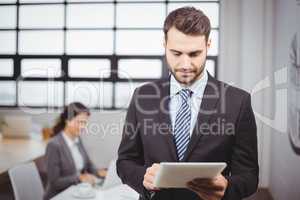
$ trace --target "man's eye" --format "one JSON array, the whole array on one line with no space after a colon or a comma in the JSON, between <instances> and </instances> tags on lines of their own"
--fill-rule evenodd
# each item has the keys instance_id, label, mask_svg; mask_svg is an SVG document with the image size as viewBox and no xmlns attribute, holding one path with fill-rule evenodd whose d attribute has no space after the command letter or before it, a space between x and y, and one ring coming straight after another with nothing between
<instances>
[{"instance_id":1,"label":"man's eye","mask_svg":"<svg viewBox=\"0 0 300 200\"><path fill-rule=\"evenodd\" d=\"M201 54L199 53L201 52L196 52L198 53L192 53L191 52L190 57L195 57Z\"/></svg>"},{"instance_id":2,"label":"man's eye","mask_svg":"<svg viewBox=\"0 0 300 200\"><path fill-rule=\"evenodd\" d=\"M173 53L174 56L180 56L182 54L178 53Z\"/></svg>"}]
</instances>

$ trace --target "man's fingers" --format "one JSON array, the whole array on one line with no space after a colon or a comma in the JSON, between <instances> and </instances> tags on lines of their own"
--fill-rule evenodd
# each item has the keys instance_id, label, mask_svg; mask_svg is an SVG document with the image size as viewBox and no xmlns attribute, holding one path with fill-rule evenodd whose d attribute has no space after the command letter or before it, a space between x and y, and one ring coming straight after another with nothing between
<instances>
[{"instance_id":1,"label":"man's fingers","mask_svg":"<svg viewBox=\"0 0 300 200\"><path fill-rule=\"evenodd\" d=\"M145 178L143 182L144 187L148 190L159 190L159 188L157 188L152 184L154 183L147 181Z\"/></svg>"},{"instance_id":2,"label":"man's fingers","mask_svg":"<svg viewBox=\"0 0 300 200\"><path fill-rule=\"evenodd\" d=\"M198 194L202 199L206 200L210 200L219 199L223 197L224 193L219 191L204 190L193 186L189 186L188 188Z\"/></svg>"},{"instance_id":3,"label":"man's fingers","mask_svg":"<svg viewBox=\"0 0 300 200\"><path fill-rule=\"evenodd\" d=\"M148 190L152 190L153 186L151 185L152 184L144 180L143 183L144 187Z\"/></svg>"},{"instance_id":4,"label":"man's fingers","mask_svg":"<svg viewBox=\"0 0 300 200\"><path fill-rule=\"evenodd\" d=\"M198 184L206 185L209 184L214 184L216 181L216 179L208 179L200 178L196 178L192 180L194 182Z\"/></svg>"},{"instance_id":5,"label":"man's fingers","mask_svg":"<svg viewBox=\"0 0 300 200\"><path fill-rule=\"evenodd\" d=\"M143 184L146 189L151 190L159 190L158 188L154 187L153 183L154 181L155 176L160 166L159 164L153 164L152 166L146 169L146 172L144 176Z\"/></svg>"},{"instance_id":6,"label":"man's fingers","mask_svg":"<svg viewBox=\"0 0 300 200\"><path fill-rule=\"evenodd\" d=\"M153 164L151 167L147 168L146 173L148 174L155 175L158 169L159 169L159 165L157 164Z\"/></svg>"},{"instance_id":7,"label":"man's fingers","mask_svg":"<svg viewBox=\"0 0 300 200\"><path fill-rule=\"evenodd\" d=\"M144 176L144 180L146 180L148 182L153 183L154 181L154 176L147 174Z\"/></svg>"},{"instance_id":8,"label":"man's fingers","mask_svg":"<svg viewBox=\"0 0 300 200\"><path fill-rule=\"evenodd\" d=\"M152 168L157 169L159 169L160 165L155 163L155 164L152 165Z\"/></svg>"},{"instance_id":9,"label":"man's fingers","mask_svg":"<svg viewBox=\"0 0 300 200\"><path fill-rule=\"evenodd\" d=\"M200 183L196 181L190 181L192 182L188 182L190 183L197 187L208 190L221 191L225 190L223 189L225 188L221 185L219 185L212 183L205 184L201 182L202 183Z\"/></svg>"},{"instance_id":10,"label":"man's fingers","mask_svg":"<svg viewBox=\"0 0 300 200\"><path fill-rule=\"evenodd\" d=\"M195 191L195 192L199 192L207 195L211 195L212 191L213 190L207 190L206 188L198 187L200 186L193 184L191 181L189 184L188 182L188 187Z\"/></svg>"},{"instance_id":11,"label":"man's fingers","mask_svg":"<svg viewBox=\"0 0 300 200\"><path fill-rule=\"evenodd\" d=\"M147 174L153 176L155 176L156 172L155 171L150 169L151 170L147 171Z\"/></svg>"},{"instance_id":12,"label":"man's fingers","mask_svg":"<svg viewBox=\"0 0 300 200\"><path fill-rule=\"evenodd\" d=\"M199 187L206 188L204 189L216 190L221 191L225 189L224 186L225 188L224 182L219 178L209 179L197 178L189 182L191 182Z\"/></svg>"},{"instance_id":13,"label":"man's fingers","mask_svg":"<svg viewBox=\"0 0 300 200\"><path fill-rule=\"evenodd\" d=\"M152 190L154 189L153 183L154 181L154 176L149 173L146 173L144 176L144 182L143 180L144 186L147 188L145 189Z\"/></svg>"},{"instance_id":14,"label":"man's fingers","mask_svg":"<svg viewBox=\"0 0 300 200\"><path fill-rule=\"evenodd\" d=\"M205 191L199 190L200 189L191 185L189 185L188 188L199 195L202 199L206 200L210 200L211 198L209 194Z\"/></svg>"},{"instance_id":15,"label":"man's fingers","mask_svg":"<svg viewBox=\"0 0 300 200\"><path fill-rule=\"evenodd\" d=\"M201 196L203 197L201 198L207 199L204 196L216 198L220 198L223 197L224 193L224 190L217 190L205 187L200 186L193 183L194 182L190 182L187 184L188 188L197 193Z\"/></svg>"}]
</instances>

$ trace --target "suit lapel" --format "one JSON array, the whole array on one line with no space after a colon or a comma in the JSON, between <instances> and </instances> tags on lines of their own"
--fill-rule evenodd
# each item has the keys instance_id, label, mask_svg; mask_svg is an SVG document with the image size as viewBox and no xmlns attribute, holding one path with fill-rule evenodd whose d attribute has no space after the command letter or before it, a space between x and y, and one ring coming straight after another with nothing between
<instances>
[{"instance_id":1,"label":"suit lapel","mask_svg":"<svg viewBox=\"0 0 300 200\"><path fill-rule=\"evenodd\" d=\"M68 160L69 165L70 163L69 167L72 168L72 171L76 171L75 163L74 162L73 157L68 146L67 145L67 144L62 135L64 133L60 133L59 135L60 139L59 141L61 144L62 149L64 156L65 154L65 159Z\"/></svg>"},{"instance_id":2,"label":"suit lapel","mask_svg":"<svg viewBox=\"0 0 300 200\"><path fill-rule=\"evenodd\" d=\"M210 117L214 114L216 114L215 109L219 100L220 90L218 82L212 77L208 74L208 81L206 86L204 92L203 98L201 103L199 112L198 114L196 123L192 134L191 139L189 144L184 158L183 161L187 161L188 158L191 153L196 146L203 134L200 127L198 127L202 125L200 124L209 124Z\"/></svg>"},{"instance_id":3,"label":"suit lapel","mask_svg":"<svg viewBox=\"0 0 300 200\"><path fill-rule=\"evenodd\" d=\"M160 105L162 105L162 107L163 108L159 109L159 113L160 123L163 124L167 125L167 127L169 127L167 131L164 133L162 135L164 139L167 144L167 147L170 148L171 155L174 161L178 161L176 147L173 136L172 131L172 126L169 114L169 110L170 94L170 80L166 80L160 85L161 89L161 98L159 104Z\"/></svg>"}]
</instances>

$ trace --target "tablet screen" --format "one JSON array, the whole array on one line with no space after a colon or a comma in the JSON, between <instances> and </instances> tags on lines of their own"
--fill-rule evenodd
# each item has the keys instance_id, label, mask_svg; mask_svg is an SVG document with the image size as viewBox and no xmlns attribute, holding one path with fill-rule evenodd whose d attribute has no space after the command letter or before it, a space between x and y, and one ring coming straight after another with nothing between
<instances>
[{"instance_id":1,"label":"tablet screen","mask_svg":"<svg viewBox=\"0 0 300 200\"><path fill-rule=\"evenodd\" d=\"M154 182L155 187L162 188L186 188L186 183L196 178L214 178L222 172L226 166L226 162L182 162L178 163L172 162L162 162L160 165L160 169L155 177Z\"/></svg>"}]
</instances>

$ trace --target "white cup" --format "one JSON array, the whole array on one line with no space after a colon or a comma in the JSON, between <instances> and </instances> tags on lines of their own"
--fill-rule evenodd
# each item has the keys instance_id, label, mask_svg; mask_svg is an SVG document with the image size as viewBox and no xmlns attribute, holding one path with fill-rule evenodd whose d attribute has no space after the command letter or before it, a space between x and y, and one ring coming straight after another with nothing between
<instances>
[{"instance_id":1,"label":"white cup","mask_svg":"<svg viewBox=\"0 0 300 200\"><path fill-rule=\"evenodd\" d=\"M91 194L93 188L92 188L91 184L87 183L80 183L78 186L78 194L81 196L89 196L87 195Z\"/></svg>"}]
</instances>

